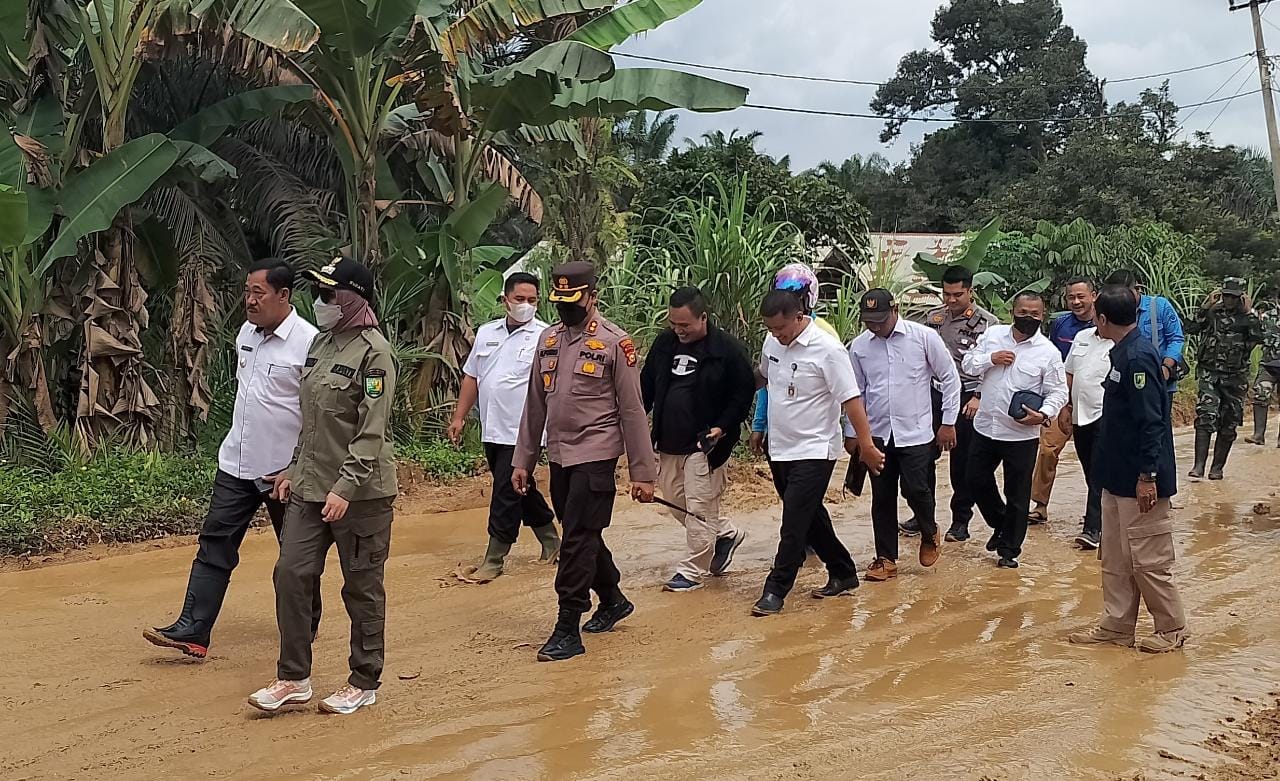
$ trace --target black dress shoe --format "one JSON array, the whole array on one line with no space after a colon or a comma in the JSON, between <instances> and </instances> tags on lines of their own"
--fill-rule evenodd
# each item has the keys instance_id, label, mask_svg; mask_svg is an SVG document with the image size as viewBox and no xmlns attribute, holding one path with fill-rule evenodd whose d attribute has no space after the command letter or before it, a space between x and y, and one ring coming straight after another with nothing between
<instances>
[{"instance_id":1,"label":"black dress shoe","mask_svg":"<svg viewBox=\"0 0 1280 781\"><path fill-rule=\"evenodd\" d=\"M898 524L900 533L906 536L918 536L921 532L921 527L915 517L909 519Z\"/></svg>"},{"instance_id":2,"label":"black dress shoe","mask_svg":"<svg viewBox=\"0 0 1280 781\"><path fill-rule=\"evenodd\" d=\"M759 600L753 606L751 610L751 615L759 617L779 614L783 607L784 601L783 597L768 592L764 592Z\"/></svg>"},{"instance_id":3,"label":"black dress shoe","mask_svg":"<svg viewBox=\"0 0 1280 781\"><path fill-rule=\"evenodd\" d=\"M858 587L859 583L856 574L849 578L843 579L839 579L832 577L824 587L812 591L811 596L816 599L822 599L836 597L851 592Z\"/></svg>"},{"instance_id":4,"label":"black dress shoe","mask_svg":"<svg viewBox=\"0 0 1280 781\"><path fill-rule=\"evenodd\" d=\"M566 660L585 653L585 649L578 634L557 629L537 653L537 660L541 662Z\"/></svg>"},{"instance_id":5,"label":"black dress shoe","mask_svg":"<svg viewBox=\"0 0 1280 781\"><path fill-rule=\"evenodd\" d=\"M993 552L997 551L1000 545L1000 536L999 532L994 532L986 544L986 551Z\"/></svg>"},{"instance_id":6,"label":"black dress shoe","mask_svg":"<svg viewBox=\"0 0 1280 781\"><path fill-rule=\"evenodd\" d=\"M1002 556L999 560L997 566L1000 568L1004 568L1015 569L1019 567L1019 563L1016 559Z\"/></svg>"},{"instance_id":7,"label":"black dress shoe","mask_svg":"<svg viewBox=\"0 0 1280 781\"><path fill-rule=\"evenodd\" d=\"M582 627L582 631L590 633L602 633L611 631L617 623L634 612L634 605L623 596L619 601L609 605L600 605L590 620Z\"/></svg>"}]
</instances>

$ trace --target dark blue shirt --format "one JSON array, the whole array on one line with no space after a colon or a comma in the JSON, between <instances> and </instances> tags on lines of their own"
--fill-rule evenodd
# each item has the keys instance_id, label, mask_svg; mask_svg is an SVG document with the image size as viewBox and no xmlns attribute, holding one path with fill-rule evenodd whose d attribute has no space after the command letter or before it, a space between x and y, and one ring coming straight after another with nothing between
<instances>
[{"instance_id":1,"label":"dark blue shirt","mask_svg":"<svg viewBox=\"0 0 1280 781\"><path fill-rule=\"evenodd\" d=\"M1050 340L1059 350L1064 360L1068 357L1074 338L1081 331L1094 326L1092 320L1079 320L1072 312L1067 312L1055 319L1051 325L1050 332Z\"/></svg>"},{"instance_id":2,"label":"dark blue shirt","mask_svg":"<svg viewBox=\"0 0 1280 781\"><path fill-rule=\"evenodd\" d=\"M1136 328L1110 351L1112 368L1104 384L1103 414L1094 457L1094 476L1105 490L1116 496L1134 498L1139 475L1155 473L1158 497L1171 498L1177 490L1171 419L1171 400L1160 370L1162 355Z\"/></svg>"}]
</instances>

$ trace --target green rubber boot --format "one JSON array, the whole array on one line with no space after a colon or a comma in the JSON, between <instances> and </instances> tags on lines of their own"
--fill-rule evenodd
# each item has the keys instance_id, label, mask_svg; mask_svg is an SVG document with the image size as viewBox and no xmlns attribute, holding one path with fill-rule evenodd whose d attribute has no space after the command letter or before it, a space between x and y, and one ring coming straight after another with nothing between
<instances>
[{"instance_id":1,"label":"green rubber boot","mask_svg":"<svg viewBox=\"0 0 1280 781\"><path fill-rule=\"evenodd\" d=\"M542 526L533 528L533 532L541 544L542 550L536 563L548 565L556 563L561 545L561 541L553 521Z\"/></svg>"},{"instance_id":2,"label":"green rubber boot","mask_svg":"<svg viewBox=\"0 0 1280 781\"><path fill-rule=\"evenodd\" d=\"M458 574L459 578L465 582L479 584L487 583L495 579L503 573L504 560L513 545L501 542L491 536L483 561L479 566L467 568Z\"/></svg>"}]
</instances>

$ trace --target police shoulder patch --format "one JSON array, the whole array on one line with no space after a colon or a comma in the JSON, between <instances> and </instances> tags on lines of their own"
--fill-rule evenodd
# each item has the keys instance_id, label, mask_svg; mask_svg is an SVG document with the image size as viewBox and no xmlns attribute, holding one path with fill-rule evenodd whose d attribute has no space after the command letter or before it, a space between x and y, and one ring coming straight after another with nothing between
<instances>
[{"instance_id":1,"label":"police shoulder patch","mask_svg":"<svg viewBox=\"0 0 1280 781\"><path fill-rule=\"evenodd\" d=\"M634 367L637 362L636 348L632 339L628 337L623 339L619 343L619 348L623 351L628 366Z\"/></svg>"},{"instance_id":2,"label":"police shoulder patch","mask_svg":"<svg viewBox=\"0 0 1280 781\"><path fill-rule=\"evenodd\" d=\"M1140 390L1145 388L1147 380L1146 372L1135 372L1132 376L1133 385L1135 388Z\"/></svg>"}]
</instances>

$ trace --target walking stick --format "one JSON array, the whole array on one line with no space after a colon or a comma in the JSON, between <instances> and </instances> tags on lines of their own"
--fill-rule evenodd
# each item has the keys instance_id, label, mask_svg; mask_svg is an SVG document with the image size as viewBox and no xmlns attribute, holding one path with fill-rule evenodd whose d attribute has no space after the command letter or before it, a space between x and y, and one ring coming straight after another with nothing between
<instances>
[{"instance_id":1,"label":"walking stick","mask_svg":"<svg viewBox=\"0 0 1280 781\"><path fill-rule=\"evenodd\" d=\"M673 510L693 517L704 523L709 525L709 521L701 515L685 508L663 499L655 495L653 499L653 502Z\"/></svg>"}]
</instances>

